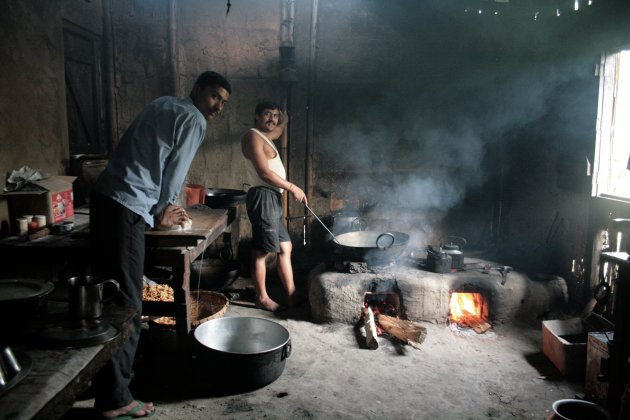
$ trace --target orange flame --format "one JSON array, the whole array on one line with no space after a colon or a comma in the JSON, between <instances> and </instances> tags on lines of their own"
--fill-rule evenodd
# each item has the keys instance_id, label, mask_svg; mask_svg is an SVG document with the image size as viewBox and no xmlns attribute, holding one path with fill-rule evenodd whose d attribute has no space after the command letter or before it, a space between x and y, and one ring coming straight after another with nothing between
<instances>
[{"instance_id":1,"label":"orange flame","mask_svg":"<svg viewBox=\"0 0 630 420\"><path fill-rule=\"evenodd\" d=\"M467 320L477 320L485 318L482 312L483 308L483 296L479 293L452 293L450 301L450 317L451 321L459 323L466 323Z\"/></svg>"}]
</instances>

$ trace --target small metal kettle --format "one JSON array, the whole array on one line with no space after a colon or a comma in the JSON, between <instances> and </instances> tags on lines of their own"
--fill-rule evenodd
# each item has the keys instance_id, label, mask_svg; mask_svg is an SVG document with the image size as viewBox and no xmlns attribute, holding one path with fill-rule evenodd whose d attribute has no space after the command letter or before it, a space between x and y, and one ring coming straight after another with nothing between
<instances>
[{"instance_id":1,"label":"small metal kettle","mask_svg":"<svg viewBox=\"0 0 630 420\"><path fill-rule=\"evenodd\" d=\"M440 241L440 250L444 252L452 258L451 269L459 271L464 269L464 255L463 248L466 246L467 242L465 238L457 236L445 236Z\"/></svg>"},{"instance_id":2,"label":"small metal kettle","mask_svg":"<svg viewBox=\"0 0 630 420\"><path fill-rule=\"evenodd\" d=\"M437 273L447 273L451 271L452 257L445 252L440 250L436 250L433 246L429 245L427 248L427 268L431 271Z\"/></svg>"}]
</instances>

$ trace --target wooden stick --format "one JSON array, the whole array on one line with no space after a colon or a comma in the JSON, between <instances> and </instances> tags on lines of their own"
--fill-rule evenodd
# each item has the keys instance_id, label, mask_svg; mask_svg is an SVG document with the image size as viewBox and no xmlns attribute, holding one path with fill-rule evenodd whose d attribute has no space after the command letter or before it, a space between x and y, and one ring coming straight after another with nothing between
<instances>
[{"instance_id":1,"label":"wooden stick","mask_svg":"<svg viewBox=\"0 0 630 420\"><path fill-rule=\"evenodd\" d=\"M363 310L366 335L366 344L368 348L373 350L378 348L377 331L374 314L371 308L369 306Z\"/></svg>"}]
</instances>

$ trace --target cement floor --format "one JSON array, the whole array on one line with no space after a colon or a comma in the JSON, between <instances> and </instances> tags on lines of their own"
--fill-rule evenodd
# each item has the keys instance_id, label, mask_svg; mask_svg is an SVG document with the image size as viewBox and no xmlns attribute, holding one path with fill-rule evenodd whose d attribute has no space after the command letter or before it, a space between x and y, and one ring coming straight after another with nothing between
<instances>
[{"instance_id":1,"label":"cement floor","mask_svg":"<svg viewBox=\"0 0 630 420\"><path fill-rule=\"evenodd\" d=\"M251 392L222 395L213 385L221 384L224 378L210 378L200 382L192 370L177 368L173 361L169 337L154 337L151 332L143 332L142 345L136 363L136 374L132 386L135 398L156 403L158 419L331 419L379 418L404 419L545 419L550 416L552 403L556 400L578 396L583 392L582 382L566 382L542 352L540 323L523 325L496 325L485 335L461 335L445 324L422 323L427 329L427 336L420 349L394 343L385 337L379 337L379 348L374 350L362 349L355 326L344 324L315 324L311 320L308 302L276 315L248 306L231 304L225 316L251 316L271 319L289 329L292 343L292 351L282 375L273 383ZM93 401L87 396L75 404L63 420L94 418ZM248 280L239 278L238 283L247 285ZM279 289L271 292L280 297Z\"/></svg>"}]
</instances>

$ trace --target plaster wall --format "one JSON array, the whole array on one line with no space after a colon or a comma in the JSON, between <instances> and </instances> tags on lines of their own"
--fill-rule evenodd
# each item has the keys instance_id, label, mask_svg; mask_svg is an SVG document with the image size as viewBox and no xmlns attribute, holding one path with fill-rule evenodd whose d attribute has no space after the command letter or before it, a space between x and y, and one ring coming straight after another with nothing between
<instances>
[{"instance_id":1,"label":"plaster wall","mask_svg":"<svg viewBox=\"0 0 630 420\"><path fill-rule=\"evenodd\" d=\"M0 18L3 35L0 41L3 57L0 75L0 88L3 93L0 103L0 134L3 145L3 152L0 156L0 168L5 172L26 165L53 173L62 172L67 154L67 145L65 121L65 107L57 105L65 103L65 85L63 67L62 17L60 2L29 2L9 1L4 6L5 11Z\"/></svg>"}]
</instances>

